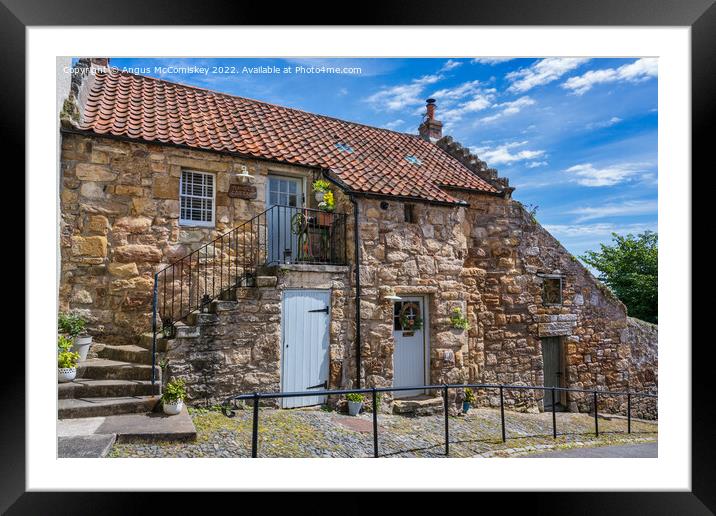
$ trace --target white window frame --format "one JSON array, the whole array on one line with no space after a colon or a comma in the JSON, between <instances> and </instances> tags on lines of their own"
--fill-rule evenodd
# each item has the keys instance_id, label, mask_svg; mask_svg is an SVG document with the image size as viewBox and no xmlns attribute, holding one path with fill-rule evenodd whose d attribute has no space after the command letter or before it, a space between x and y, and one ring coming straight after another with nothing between
<instances>
[{"instance_id":1,"label":"white window frame","mask_svg":"<svg viewBox=\"0 0 716 516\"><path fill-rule=\"evenodd\" d=\"M214 173L196 170L182 169L180 177L179 194L179 200L180 204L179 209L179 225L191 227L215 227L216 213L216 176ZM208 197L182 194L183 188L183 180L185 171L187 173L197 174L205 176L210 176L212 179L212 195L211 199L212 203L211 214L211 221L199 221L188 219L183 219L181 214L182 210L181 206L182 202L182 198L186 197L191 198L208 199Z\"/></svg>"}]
</instances>

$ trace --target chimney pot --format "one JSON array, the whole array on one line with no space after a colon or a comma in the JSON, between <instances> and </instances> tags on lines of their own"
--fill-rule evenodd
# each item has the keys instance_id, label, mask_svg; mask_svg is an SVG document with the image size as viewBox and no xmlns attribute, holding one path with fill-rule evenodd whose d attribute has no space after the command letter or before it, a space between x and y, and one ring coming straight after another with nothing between
<instances>
[{"instance_id":1,"label":"chimney pot","mask_svg":"<svg viewBox=\"0 0 716 516\"><path fill-rule=\"evenodd\" d=\"M419 128L419 135L425 140L434 142L442 138L442 122L435 120L436 100L432 98L426 99L426 107L427 113L426 120L422 122Z\"/></svg>"}]
</instances>

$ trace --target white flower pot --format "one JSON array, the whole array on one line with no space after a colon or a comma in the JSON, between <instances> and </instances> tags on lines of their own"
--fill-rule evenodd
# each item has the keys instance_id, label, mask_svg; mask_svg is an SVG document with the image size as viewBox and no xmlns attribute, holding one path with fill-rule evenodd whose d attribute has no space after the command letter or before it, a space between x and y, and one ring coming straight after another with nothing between
<instances>
[{"instance_id":1,"label":"white flower pot","mask_svg":"<svg viewBox=\"0 0 716 516\"><path fill-rule=\"evenodd\" d=\"M354 416L358 415L362 407L363 402L356 402L348 401L348 409L349 415Z\"/></svg>"},{"instance_id":2,"label":"white flower pot","mask_svg":"<svg viewBox=\"0 0 716 516\"><path fill-rule=\"evenodd\" d=\"M323 202L325 193L326 192L318 191L316 192L315 193L315 198L318 203Z\"/></svg>"},{"instance_id":3,"label":"white flower pot","mask_svg":"<svg viewBox=\"0 0 716 516\"><path fill-rule=\"evenodd\" d=\"M77 371L76 367L71 368L58 368L58 383L64 383L73 381L76 377Z\"/></svg>"},{"instance_id":4,"label":"white flower pot","mask_svg":"<svg viewBox=\"0 0 716 516\"><path fill-rule=\"evenodd\" d=\"M163 412L168 415L176 415L180 413L183 408L183 400L178 400L174 402L162 402Z\"/></svg>"},{"instance_id":5,"label":"white flower pot","mask_svg":"<svg viewBox=\"0 0 716 516\"><path fill-rule=\"evenodd\" d=\"M92 344L92 335L81 335L75 337L73 344L72 351L79 353L80 357L80 361L85 361L91 344Z\"/></svg>"}]
</instances>

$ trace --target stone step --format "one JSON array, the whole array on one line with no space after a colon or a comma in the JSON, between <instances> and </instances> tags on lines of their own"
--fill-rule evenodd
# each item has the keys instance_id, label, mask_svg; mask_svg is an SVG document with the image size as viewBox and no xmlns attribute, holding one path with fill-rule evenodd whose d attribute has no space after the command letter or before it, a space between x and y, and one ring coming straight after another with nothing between
<instances>
[{"instance_id":1,"label":"stone step","mask_svg":"<svg viewBox=\"0 0 716 516\"><path fill-rule=\"evenodd\" d=\"M98 359L89 359L78 364L77 373L77 380L84 379L107 380L151 380L152 369L151 365L104 359L96 358ZM159 366L155 366L155 377L157 382L161 382L161 370Z\"/></svg>"},{"instance_id":2,"label":"stone step","mask_svg":"<svg viewBox=\"0 0 716 516\"><path fill-rule=\"evenodd\" d=\"M108 398L62 399L58 400L58 418L63 419L93 417L126 414L152 412L159 402L161 396L138 396L134 397L116 397Z\"/></svg>"},{"instance_id":3,"label":"stone step","mask_svg":"<svg viewBox=\"0 0 716 516\"><path fill-rule=\"evenodd\" d=\"M214 313L207 313L193 312L187 316L188 327L214 323L218 321L218 316Z\"/></svg>"},{"instance_id":4,"label":"stone step","mask_svg":"<svg viewBox=\"0 0 716 516\"><path fill-rule=\"evenodd\" d=\"M152 358L151 351L142 347L135 345L120 345L116 346L110 345L104 345L98 352L98 357L100 358L118 361L145 364L151 364Z\"/></svg>"},{"instance_id":5,"label":"stone step","mask_svg":"<svg viewBox=\"0 0 716 516\"><path fill-rule=\"evenodd\" d=\"M57 384L57 395L59 399L76 398L108 398L120 396L148 396L151 394L159 394L161 383L156 382L152 385L151 380L101 380L82 379L64 383Z\"/></svg>"},{"instance_id":6,"label":"stone step","mask_svg":"<svg viewBox=\"0 0 716 516\"><path fill-rule=\"evenodd\" d=\"M443 397L438 397L426 395L419 395L417 396L395 399L393 402L393 414L405 415L422 416L442 414L444 410Z\"/></svg>"},{"instance_id":7,"label":"stone step","mask_svg":"<svg viewBox=\"0 0 716 516\"><path fill-rule=\"evenodd\" d=\"M138 346L148 350L152 349L153 333L145 333L140 336L137 344ZM169 344L172 340L157 335L156 344L156 352L167 352Z\"/></svg>"},{"instance_id":8,"label":"stone step","mask_svg":"<svg viewBox=\"0 0 716 516\"><path fill-rule=\"evenodd\" d=\"M195 338L200 336L200 327L198 326L188 325L178 321L175 325L175 339L188 338Z\"/></svg>"}]
</instances>

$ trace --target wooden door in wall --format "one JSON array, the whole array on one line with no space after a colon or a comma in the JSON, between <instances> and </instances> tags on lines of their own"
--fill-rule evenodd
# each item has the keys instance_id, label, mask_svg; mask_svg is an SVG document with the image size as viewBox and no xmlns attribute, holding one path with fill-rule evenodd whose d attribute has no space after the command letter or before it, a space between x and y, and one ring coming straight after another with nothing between
<instances>
[{"instance_id":1,"label":"wooden door in wall","mask_svg":"<svg viewBox=\"0 0 716 516\"><path fill-rule=\"evenodd\" d=\"M544 381L543 383L545 387L562 387L563 369L563 359L561 341L560 337L542 337L541 341L543 361L543 371ZM545 410L550 410L555 402L557 407L561 407L562 392L557 391L553 401L551 391L545 391L544 396L544 406Z\"/></svg>"},{"instance_id":2,"label":"wooden door in wall","mask_svg":"<svg viewBox=\"0 0 716 516\"><path fill-rule=\"evenodd\" d=\"M420 297L404 297L401 301L394 302L393 332L395 343L393 358L393 387L405 387L425 385L428 377L427 344L426 336L427 332L427 316L424 298ZM422 394L426 392L422 390L397 391L392 394L396 398L402 398Z\"/></svg>"},{"instance_id":3,"label":"wooden door in wall","mask_svg":"<svg viewBox=\"0 0 716 516\"><path fill-rule=\"evenodd\" d=\"M282 392L295 392L313 389L322 390L327 388L329 369L329 331L330 309L330 290L289 289L284 291L282 307L282 355L281 376ZM282 398L282 407L287 408L314 405L325 403L326 396L303 396L303 397Z\"/></svg>"},{"instance_id":4,"label":"wooden door in wall","mask_svg":"<svg viewBox=\"0 0 716 516\"><path fill-rule=\"evenodd\" d=\"M267 212L266 220L267 232L267 263L284 263L294 261L298 255L299 237L293 229L291 220L300 213L304 203L303 186L303 179L285 176L269 175L266 188L266 209L274 208Z\"/></svg>"}]
</instances>

